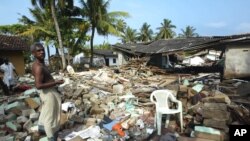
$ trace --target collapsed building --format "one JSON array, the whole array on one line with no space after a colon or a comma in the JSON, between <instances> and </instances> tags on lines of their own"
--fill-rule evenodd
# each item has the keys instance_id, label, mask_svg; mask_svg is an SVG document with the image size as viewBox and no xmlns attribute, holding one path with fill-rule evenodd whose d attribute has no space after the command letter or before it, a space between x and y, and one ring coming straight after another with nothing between
<instances>
[{"instance_id":1,"label":"collapsed building","mask_svg":"<svg viewBox=\"0 0 250 141\"><path fill-rule=\"evenodd\" d=\"M250 39L250 34L244 34L240 35L223 36L201 37L195 37L180 39L175 39L159 40L148 43L134 44L119 44L111 46L118 52L122 59L121 64L124 64L131 57L139 57L146 56L150 58L148 64L164 68L170 71L177 72L189 72L189 73L193 71L198 72L221 72L225 79L236 78L245 78L250 76L249 71L249 61L247 61L249 56Z\"/></svg>"}]
</instances>

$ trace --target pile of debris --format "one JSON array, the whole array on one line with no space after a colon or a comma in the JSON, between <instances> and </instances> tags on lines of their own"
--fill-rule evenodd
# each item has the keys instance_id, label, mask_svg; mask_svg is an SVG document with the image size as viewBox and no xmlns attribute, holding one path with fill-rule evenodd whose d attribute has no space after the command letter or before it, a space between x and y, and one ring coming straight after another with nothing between
<instances>
[{"instance_id":1,"label":"pile of debris","mask_svg":"<svg viewBox=\"0 0 250 141\"><path fill-rule=\"evenodd\" d=\"M64 77L65 83L59 86L58 90L61 94L62 98L61 129L59 133L60 139L68 141L95 140L163 140L169 138L173 140L213 140L220 141L228 139L229 124L249 124L249 112L247 108L242 105L238 105L224 93L225 88L220 82L219 75L215 74L201 74L197 76L191 75L168 74L159 68L149 67L144 63L139 60L132 60L130 64L117 68L105 68L76 73L68 73L52 74L55 79ZM1 116L0 125L0 140L23 140L27 141L34 140L41 140L45 139L45 135L37 136L37 122L39 115L41 102L39 96L39 90L32 88L12 96L8 96L1 97L0 116ZM154 125L155 109L154 105L150 100L150 94L154 91L161 89L169 89L176 92L177 99L182 100L184 121L184 133L180 133L180 127L175 116L171 117L168 127L163 127L162 136L157 136ZM18 80L22 83L32 85L35 81L29 73Z\"/></svg>"}]
</instances>

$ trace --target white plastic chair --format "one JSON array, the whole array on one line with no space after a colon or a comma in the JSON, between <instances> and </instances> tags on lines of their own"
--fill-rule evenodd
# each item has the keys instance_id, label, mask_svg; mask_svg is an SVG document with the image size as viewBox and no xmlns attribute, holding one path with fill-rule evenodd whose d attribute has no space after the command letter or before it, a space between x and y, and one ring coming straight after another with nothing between
<instances>
[{"instance_id":1,"label":"white plastic chair","mask_svg":"<svg viewBox=\"0 0 250 141\"><path fill-rule=\"evenodd\" d=\"M182 102L176 99L174 95L171 93L174 93L170 90L165 89L163 90L157 90L153 91L150 97L150 100L155 104L156 108L155 118L154 122L154 126L157 127L158 133L158 135L161 135L161 129L162 115L165 114L167 115L166 124L167 127L169 123L169 118L171 114L177 114L179 113L180 124L181 128L181 132L183 132L183 128L182 107ZM177 104L177 109L170 109L169 106L170 102L178 103Z\"/></svg>"}]
</instances>

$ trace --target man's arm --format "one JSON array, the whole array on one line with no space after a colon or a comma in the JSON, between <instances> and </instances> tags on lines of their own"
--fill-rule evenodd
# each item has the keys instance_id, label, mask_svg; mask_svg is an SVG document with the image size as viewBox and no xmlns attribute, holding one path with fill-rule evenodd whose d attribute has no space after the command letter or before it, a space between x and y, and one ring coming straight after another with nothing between
<instances>
[{"instance_id":1,"label":"man's arm","mask_svg":"<svg viewBox=\"0 0 250 141\"><path fill-rule=\"evenodd\" d=\"M57 85L57 84L61 84L65 81L62 80L49 82L44 83L42 82L44 77L44 75L42 71L42 68L39 66L35 66L37 67L33 67L33 71L35 79L35 86L37 89L41 89L53 87Z\"/></svg>"},{"instance_id":2,"label":"man's arm","mask_svg":"<svg viewBox=\"0 0 250 141\"><path fill-rule=\"evenodd\" d=\"M3 67L4 68L2 64L0 67L0 72L4 73Z\"/></svg>"},{"instance_id":3,"label":"man's arm","mask_svg":"<svg viewBox=\"0 0 250 141\"><path fill-rule=\"evenodd\" d=\"M16 70L14 69L13 70L15 73L17 77L18 75L18 74Z\"/></svg>"},{"instance_id":4,"label":"man's arm","mask_svg":"<svg viewBox=\"0 0 250 141\"><path fill-rule=\"evenodd\" d=\"M12 68L16 75L17 77L18 75L18 74L13 64L10 62L10 64Z\"/></svg>"}]
</instances>

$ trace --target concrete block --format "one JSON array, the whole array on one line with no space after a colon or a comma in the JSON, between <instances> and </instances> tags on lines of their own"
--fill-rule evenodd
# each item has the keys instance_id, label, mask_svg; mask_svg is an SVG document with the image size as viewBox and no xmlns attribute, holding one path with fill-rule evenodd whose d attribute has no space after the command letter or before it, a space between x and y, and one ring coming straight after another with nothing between
<instances>
[{"instance_id":1,"label":"concrete block","mask_svg":"<svg viewBox=\"0 0 250 141\"><path fill-rule=\"evenodd\" d=\"M8 112L12 112L18 115L21 115L21 110L25 108L25 106L26 108L25 103L19 101L15 101L17 102L14 102L10 104L7 105L5 110Z\"/></svg>"},{"instance_id":2,"label":"concrete block","mask_svg":"<svg viewBox=\"0 0 250 141\"><path fill-rule=\"evenodd\" d=\"M203 109L215 109L220 110L227 111L227 104L223 103L206 103L208 102L204 103Z\"/></svg>"},{"instance_id":3,"label":"concrete block","mask_svg":"<svg viewBox=\"0 0 250 141\"><path fill-rule=\"evenodd\" d=\"M124 90L124 86L121 84L116 84L118 85L113 85L113 93L116 94L122 94Z\"/></svg>"},{"instance_id":4,"label":"concrete block","mask_svg":"<svg viewBox=\"0 0 250 141\"><path fill-rule=\"evenodd\" d=\"M203 90L199 93L205 96L209 96L211 92L204 90Z\"/></svg>"},{"instance_id":5,"label":"concrete block","mask_svg":"<svg viewBox=\"0 0 250 141\"><path fill-rule=\"evenodd\" d=\"M7 136L0 137L0 141L15 141L15 137L11 135L7 135Z\"/></svg>"},{"instance_id":6,"label":"concrete block","mask_svg":"<svg viewBox=\"0 0 250 141\"><path fill-rule=\"evenodd\" d=\"M38 99L37 101L37 98L26 98L25 101L30 108L35 109L40 106L40 100Z\"/></svg>"},{"instance_id":7,"label":"concrete block","mask_svg":"<svg viewBox=\"0 0 250 141\"><path fill-rule=\"evenodd\" d=\"M230 98L225 94L219 91L215 91L214 93L216 94L212 97L207 97L202 99L203 102L216 103L223 103L230 104L231 102Z\"/></svg>"},{"instance_id":8,"label":"concrete block","mask_svg":"<svg viewBox=\"0 0 250 141\"><path fill-rule=\"evenodd\" d=\"M29 117L32 121L38 120L40 114L38 113L31 113Z\"/></svg>"},{"instance_id":9,"label":"concrete block","mask_svg":"<svg viewBox=\"0 0 250 141\"><path fill-rule=\"evenodd\" d=\"M104 113L105 111L105 110L97 106L95 106L91 108L90 113L91 115L95 115Z\"/></svg>"},{"instance_id":10,"label":"concrete block","mask_svg":"<svg viewBox=\"0 0 250 141\"><path fill-rule=\"evenodd\" d=\"M81 97L84 99L90 99L88 98L94 97L98 98L98 96L96 94L90 93L89 94L85 94Z\"/></svg>"},{"instance_id":11,"label":"concrete block","mask_svg":"<svg viewBox=\"0 0 250 141\"><path fill-rule=\"evenodd\" d=\"M192 88L188 88L188 98L192 97L198 93L196 92L192 89Z\"/></svg>"},{"instance_id":12,"label":"concrete block","mask_svg":"<svg viewBox=\"0 0 250 141\"><path fill-rule=\"evenodd\" d=\"M8 121L5 117L5 115L0 115L0 124L4 124Z\"/></svg>"},{"instance_id":13,"label":"concrete block","mask_svg":"<svg viewBox=\"0 0 250 141\"><path fill-rule=\"evenodd\" d=\"M20 123L24 123L28 121L28 118L24 116L20 116L16 118L18 119L17 120L16 119L17 123L22 124Z\"/></svg>"},{"instance_id":14,"label":"concrete block","mask_svg":"<svg viewBox=\"0 0 250 141\"><path fill-rule=\"evenodd\" d=\"M47 137L43 137L38 140L40 141L49 141Z\"/></svg>"},{"instance_id":15,"label":"concrete block","mask_svg":"<svg viewBox=\"0 0 250 141\"><path fill-rule=\"evenodd\" d=\"M203 110L202 108L202 117L205 118L210 119L221 120L226 121L224 120L229 120L230 116L230 113L226 111L222 110L212 109L208 109L204 108Z\"/></svg>"},{"instance_id":16,"label":"concrete block","mask_svg":"<svg viewBox=\"0 0 250 141\"><path fill-rule=\"evenodd\" d=\"M23 140L26 141L32 141L32 137L30 135L28 136Z\"/></svg>"},{"instance_id":17,"label":"concrete block","mask_svg":"<svg viewBox=\"0 0 250 141\"><path fill-rule=\"evenodd\" d=\"M23 141L26 137L28 134L27 132L17 132L15 133L16 137L15 135L16 139L17 140Z\"/></svg>"},{"instance_id":18,"label":"concrete block","mask_svg":"<svg viewBox=\"0 0 250 141\"><path fill-rule=\"evenodd\" d=\"M188 87L185 85L179 85L179 91L182 92L187 93L188 91Z\"/></svg>"},{"instance_id":19,"label":"concrete block","mask_svg":"<svg viewBox=\"0 0 250 141\"><path fill-rule=\"evenodd\" d=\"M2 137L6 135L7 133L7 131L5 130L0 130L0 137Z\"/></svg>"},{"instance_id":20,"label":"concrete block","mask_svg":"<svg viewBox=\"0 0 250 141\"><path fill-rule=\"evenodd\" d=\"M95 119L97 118L85 118L84 121L84 125L86 125L88 127L94 125L96 125L97 120Z\"/></svg>"},{"instance_id":21,"label":"concrete block","mask_svg":"<svg viewBox=\"0 0 250 141\"><path fill-rule=\"evenodd\" d=\"M6 123L6 127L10 129L12 129L10 130L17 132L15 131L20 131L21 129L21 125L15 122L9 122L11 121L7 122Z\"/></svg>"},{"instance_id":22,"label":"concrete block","mask_svg":"<svg viewBox=\"0 0 250 141\"><path fill-rule=\"evenodd\" d=\"M5 115L5 119L7 119L7 121L12 121L17 119L17 118L16 114L12 113L9 113L6 117Z\"/></svg>"},{"instance_id":23,"label":"concrete block","mask_svg":"<svg viewBox=\"0 0 250 141\"><path fill-rule=\"evenodd\" d=\"M76 98L80 96L84 89L82 88L77 88L73 94L73 97Z\"/></svg>"},{"instance_id":24,"label":"concrete block","mask_svg":"<svg viewBox=\"0 0 250 141\"><path fill-rule=\"evenodd\" d=\"M4 129L6 127L5 122L4 124L0 124L0 129Z\"/></svg>"},{"instance_id":25,"label":"concrete block","mask_svg":"<svg viewBox=\"0 0 250 141\"><path fill-rule=\"evenodd\" d=\"M22 116L24 116L29 117L29 116L31 113L35 113L35 110L33 109L26 109L22 110Z\"/></svg>"},{"instance_id":26,"label":"concrete block","mask_svg":"<svg viewBox=\"0 0 250 141\"><path fill-rule=\"evenodd\" d=\"M0 110L0 115L4 115L5 113L4 108L5 110L6 104L4 102L2 105L1 103Z\"/></svg>"},{"instance_id":27,"label":"concrete block","mask_svg":"<svg viewBox=\"0 0 250 141\"><path fill-rule=\"evenodd\" d=\"M226 120L222 121L224 120L218 120L208 119L204 119L203 124L208 127L211 127L224 130L226 132L230 131L229 130L229 128L228 128Z\"/></svg>"},{"instance_id":28,"label":"concrete block","mask_svg":"<svg viewBox=\"0 0 250 141\"><path fill-rule=\"evenodd\" d=\"M24 123L23 128L24 129L27 131L29 131L29 130L33 125L32 120L30 119Z\"/></svg>"},{"instance_id":29,"label":"concrete block","mask_svg":"<svg viewBox=\"0 0 250 141\"><path fill-rule=\"evenodd\" d=\"M203 84L197 84L191 88L193 89L193 90L198 93L202 91L204 86Z\"/></svg>"}]
</instances>

